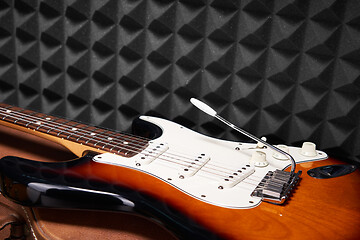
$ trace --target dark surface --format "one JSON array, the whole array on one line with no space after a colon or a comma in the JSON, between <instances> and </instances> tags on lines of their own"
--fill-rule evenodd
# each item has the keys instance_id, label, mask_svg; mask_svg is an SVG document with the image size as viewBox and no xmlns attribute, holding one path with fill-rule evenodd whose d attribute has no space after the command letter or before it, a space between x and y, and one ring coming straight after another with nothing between
<instances>
[{"instance_id":1,"label":"dark surface","mask_svg":"<svg viewBox=\"0 0 360 240\"><path fill-rule=\"evenodd\" d=\"M356 0L335 0L313 1L308 0L280 1L259 0L233 1L216 0L212 1L187 0L173 1L65 1L39 0L23 1L0 0L0 101L46 113L119 130L130 130L132 120L142 114L161 116L215 137L238 140L238 135L197 110L189 102L190 96L204 100L218 110L220 114L259 137L265 135L274 142L297 145L306 140L315 142L319 148L334 156L344 160L360 162L360 47L360 2Z\"/></svg>"},{"instance_id":2,"label":"dark surface","mask_svg":"<svg viewBox=\"0 0 360 240\"><path fill-rule=\"evenodd\" d=\"M139 215L151 219L155 219L176 235L180 239L187 239L191 238L200 239L220 239L204 229L179 212L164 203L139 192L134 191L128 188L124 188L120 183L112 183L97 179L94 169L98 167L99 163L93 163L91 154L80 158L75 160L64 162L39 162L17 157L9 156L0 159L0 188L3 195L21 205L32 207L41 207L61 209L81 209L106 211L125 212ZM86 169L85 174L80 175L74 170L79 168Z\"/></svg>"},{"instance_id":3,"label":"dark surface","mask_svg":"<svg viewBox=\"0 0 360 240\"><path fill-rule=\"evenodd\" d=\"M157 223L148 219L131 214L126 214L117 212L97 211L38 208L33 208L34 215L37 220L30 218L32 227L38 227L45 236L53 236L50 238L69 239L129 239L133 240L148 239L175 239L173 235L171 234ZM9 156L16 156L35 160L40 162L34 164L39 166L45 162L50 163L57 163L61 165L61 162L68 161L77 157L59 145L55 144L43 139L8 128L0 126L0 159ZM17 211L27 219L29 213L24 213L24 208L13 204L12 208L17 209ZM8 201L2 194L0 197L0 208L2 204L8 205ZM9 235L8 228L0 232L0 236L4 238Z\"/></svg>"}]
</instances>

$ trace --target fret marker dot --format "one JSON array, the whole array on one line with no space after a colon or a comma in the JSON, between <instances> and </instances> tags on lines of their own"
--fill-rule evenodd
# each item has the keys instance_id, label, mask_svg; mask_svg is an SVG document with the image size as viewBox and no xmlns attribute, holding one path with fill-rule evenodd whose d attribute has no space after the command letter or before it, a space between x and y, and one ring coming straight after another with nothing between
<instances>
[{"instance_id":1,"label":"fret marker dot","mask_svg":"<svg viewBox=\"0 0 360 240\"><path fill-rule=\"evenodd\" d=\"M43 123L39 121L34 124L40 125Z\"/></svg>"},{"instance_id":2,"label":"fret marker dot","mask_svg":"<svg viewBox=\"0 0 360 240\"><path fill-rule=\"evenodd\" d=\"M125 141L122 143L126 145L130 143Z\"/></svg>"},{"instance_id":3,"label":"fret marker dot","mask_svg":"<svg viewBox=\"0 0 360 240\"><path fill-rule=\"evenodd\" d=\"M96 135L96 133L92 133L89 135L93 135L92 136Z\"/></svg>"},{"instance_id":4,"label":"fret marker dot","mask_svg":"<svg viewBox=\"0 0 360 240\"><path fill-rule=\"evenodd\" d=\"M78 129L77 128L73 128L70 130L74 131Z\"/></svg>"},{"instance_id":5,"label":"fret marker dot","mask_svg":"<svg viewBox=\"0 0 360 240\"><path fill-rule=\"evenodd\" d=\"M44 118L47 120L51 120L51 118L47 117L48 118Z\"/></svg>"},{"instance_id":6,"label":"fret marker dot","mask_svg":"<svg viewBox=\"0 0 360 240\"><path fill-rule=\"evenodd\" d=\"M114 139L110 137L106 138L109 140L113 140Z\"/></svg>"},{"instance_id":7,"label":"fret marker dot","mask_svg":"<svg viewBox=\"0 0 360 240\"><path fill-rule=\"evenodd\" d=\"M13 112L10 110L5 111L8 113L9 113Z\"/></svg>"}]
</instances>

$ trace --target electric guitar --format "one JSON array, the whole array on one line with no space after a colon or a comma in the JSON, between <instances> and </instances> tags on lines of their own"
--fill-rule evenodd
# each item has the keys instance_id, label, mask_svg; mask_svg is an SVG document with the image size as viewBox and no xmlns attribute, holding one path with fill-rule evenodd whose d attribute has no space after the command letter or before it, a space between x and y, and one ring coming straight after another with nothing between
<instances>
[{"instance_id":1,"label":"electric guitar","mask_svg":"<svg viewBox=\"0 0 360 240\"><path fill-rule=\"evenodd\" d=\"M161 223L180 239L358 239L360 235L360 203L359 198L360 174L354 165L344 164L335 159L329 158L325 152L317 150L314 143L305 142L301 148L282 145L274 146L248 133L223 119L213 109L193 98L193 105L253 139L256 143L242 143L215 139L195 132L173 122L155 117L143 116L133 122L134 135L88 125L0 103L0 124L9 127L38 136L63 145L80 158L63 162L41 162L10 156L0 159L0 188L3 195L19 204L35 207L47 207L123 211L145 216Z\"/></svg>"}]
</instances>

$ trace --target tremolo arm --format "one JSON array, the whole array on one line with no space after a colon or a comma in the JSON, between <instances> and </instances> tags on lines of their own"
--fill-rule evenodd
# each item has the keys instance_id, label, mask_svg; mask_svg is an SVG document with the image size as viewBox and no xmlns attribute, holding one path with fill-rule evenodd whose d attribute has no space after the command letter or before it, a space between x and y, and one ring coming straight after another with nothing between
<instances>
[{"instance_id":1,"label":"tremolo arm","mask_svg":"<svg viewBox=\"0 0 360 240\"><path fill-rule=\"evenodd\" d=\"M269 148L279 153L284 156L291 161L291 172L286 172L281 170L269 171L261 181L251 195L254 196L261 197L265 201L280 204L284 203L287 198L289 197L290 193L299 180L299 176L301 175L301 171L295 173L296 164L294 159L291 155L284 151L251 134L240 128L236 126L219 115L218 115L216 111L209 106L202 102L196 99L192 98L191 103L198 108L209 115L217 119L233 129L250 138L259 143L263 144Z\"/></svg>"}]
</instances>

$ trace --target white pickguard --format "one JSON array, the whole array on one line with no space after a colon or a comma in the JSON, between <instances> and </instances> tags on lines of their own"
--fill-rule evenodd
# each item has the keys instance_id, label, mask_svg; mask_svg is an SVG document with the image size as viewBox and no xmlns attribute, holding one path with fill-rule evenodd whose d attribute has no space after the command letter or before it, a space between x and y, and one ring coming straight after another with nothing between
<instances>
[{"instance_id":1,"label":"white pickguard","mask_svg":"<svg viewBox=\"0 0 360 240\"><path fill-rule=\"evenodd\" d=\"M128 158L113 154L107 153L95 156L93 160L97 162L122 166L142 171L160 179L197 199L207 202L214 205L230 208L249 208L257 206L261 202L261 198L251 196L252 192L268 171L272 171L276 169L283 169L290 165L290 160L279 160L273 157L273 150L269 149L256 149L256 144L242 143L220 140L203 135L188 129L180 125L167 120L153 117L142 116L141 119L157 125L163 130L162 136L152 142L154 146L161 144L160 149L153 159L141 159L146 154L139 154L131 158ZM242 173L245 177L233 186L225 186L224 177L249 164L250 159L254 151L261 151L266 154L266 158L269 163L266 167L245 167ZM300 154L300 148L289 147L289 153L294 158L297 163L327 159L326 153L317 150L317 156L313 157L306 157ZM188 173L189 171L184 172L184 166L181 162L183 158L187 162L197 158L199 156L203 156L203 166L199 171Z\"/></svg>"}]
</instances>

